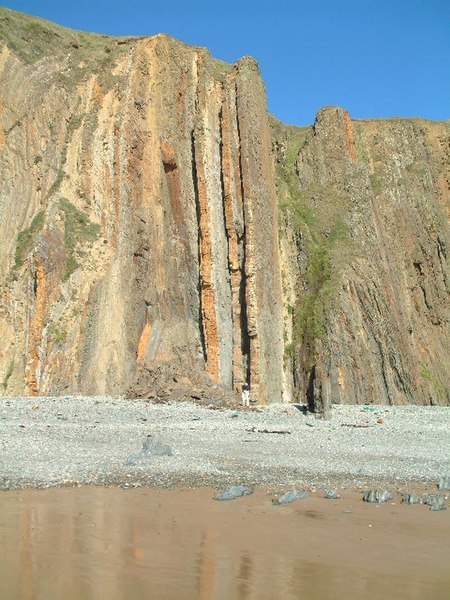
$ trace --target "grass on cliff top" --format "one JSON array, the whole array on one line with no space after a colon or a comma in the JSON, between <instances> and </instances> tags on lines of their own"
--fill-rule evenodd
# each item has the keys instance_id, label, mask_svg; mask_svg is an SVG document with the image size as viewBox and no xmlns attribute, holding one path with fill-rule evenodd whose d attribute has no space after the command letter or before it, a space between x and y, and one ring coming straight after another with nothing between
<instances>
[{"instance_id":1,"label":"grass on cliff top","mask_svg":"<svg viewBox=\"0 0 450 600\"><path fill-rule=\"evenodd\" d=\"M127 51L128 45L136 38L123 38L72 30L42 19L0 7L0 45L2 40L24 64L32 65L45 58L51 58L60 71L59 76L67 83L78 79L89 70L89 65L95 64L102 70L110 70L113 66L115 60Z\"/></svg>"},{"instance_id":2,"label":"grass on cliff top","mask_svg":"<svg viewBox=\"0 0 450 600\"><path fill-rule=\"evenodd\" d=\"M80 265L77 261L75 250L78 242L83 243L92 243L97 239L100 233L100 226L90 221L87 215L78 209L65 198L61 198L59 202L59 206L63 213L65 218L64 227L64 238L66 253L66 262L65 267L64 280L67 280Z\"/></svg>"}]
</instances>

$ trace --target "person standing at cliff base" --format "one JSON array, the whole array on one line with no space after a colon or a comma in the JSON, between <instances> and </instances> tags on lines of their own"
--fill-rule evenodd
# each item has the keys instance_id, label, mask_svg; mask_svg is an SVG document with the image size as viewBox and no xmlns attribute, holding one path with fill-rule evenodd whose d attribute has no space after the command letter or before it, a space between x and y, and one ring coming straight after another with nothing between
<instances>
[{"instance_id":1,"label":"person standing at cliff base","mask_svg":"<svg viewBox=\"0 0 450 600\"><path fill-rule=\"evenodd\" d=\"M250 388L247 382L242 385L242 402L243 406L250 406Z\"/></svg>"}]
</instances>

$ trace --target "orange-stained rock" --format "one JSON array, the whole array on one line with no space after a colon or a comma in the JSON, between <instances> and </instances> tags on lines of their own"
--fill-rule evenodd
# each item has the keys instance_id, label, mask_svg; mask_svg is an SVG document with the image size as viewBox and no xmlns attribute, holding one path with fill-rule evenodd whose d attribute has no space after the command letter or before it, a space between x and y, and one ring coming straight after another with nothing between
<instances>
[{"instance_id":1,"label":"orange-stained rock","mask_svg":"<svg viewBox=\"0 0 450 600\"><path fill-rule=\"evenodd\" d=\"M277 202L264 89L256 64L249 58L230 66L213 60L205 49L189 47L163 34L118 44L116 39L92 36L90 47L79 41L67 60L67 77L61 77L61 57L67 55L65 35L73 41L77 34L55 26L58 31L49 60L49 47L41 48L46 63L1 49L0 87L7 128L19 110L27 116L27 127L17 126L10 133L11 143L0 154L0 165L9 173L0 186L8 198L0 228L2 234L0 282L4 291L1 310L8 327L14 322L18 333L10 350L1 360L0 372L6 372L12 356L25 356L25 363L16 360L8 393L122 393L146 378L155 386L175 375L207 384L216 383L231 392L249 378L254 394L261 402L281 400L282 334L280 283L277 242ZM27 291L33 284L35 255L38 283L30 309L26 308ZM27 24L7 11L10 29ZM16 248L26 239L21 263L15 264ZM51 251L41 251L42 240L51 240ZM42 66L46 77L32 76ZM43 29L54 26L31 19ZM274 283L271 290L264 289L269 280ZM104 67L105 53L111 63Z\"/></svg>"},{"instance_id":2,"label":"orange-stained rock","mask_svg":"<svg viewBox=\"0 0 450 600\"><path fill-rule=\"evenodd\" d=\"M248 56L231 65L213 59L206 49L188 46L163 34L147 38L118 39L75 32L0 8L0 383L5 394L110 393L158 397L234 400L234 393L248 380L252 397L260 403L287 401L308 402L313 411L326 412L333 403L449 404L448 260L449 250L449 124L416 119L352 120L346 111L335 106L320 109L313 127L295 128L268 118L264 86L256 62ZM30 45L22 43L32 29L41 33Z\"/></svg>"}]
</instances>

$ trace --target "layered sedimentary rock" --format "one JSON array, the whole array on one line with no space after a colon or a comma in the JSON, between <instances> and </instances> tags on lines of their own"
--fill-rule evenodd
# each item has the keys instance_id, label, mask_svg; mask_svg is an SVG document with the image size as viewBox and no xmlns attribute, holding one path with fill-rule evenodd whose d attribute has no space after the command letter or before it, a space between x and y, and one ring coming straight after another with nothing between
<instances>
[{"instance_id":1,"label":"layered sedimentary rock","mask_svg":"<svg viewBox=\"0 0 450 600\"><path fill-rule=\"evenodd\" d=\"M274 121L273 125L284 235L282 241L285 288L285 307L290 346L287 355L287 370L293 372L293 388L298 398L307 398L315 410L326 410L332 403L445 404L449 402L449 285L448 254L450 246L449 223L449 187L450 125L418 119L351 120L347 112L335 107L326 107L319 112L312 128L287 128Z\"/></svg>"},{"instance_id":2,"label":"layered sedimentary rock","mask_svg":"<svg viewBox=\"0 0 450 600\"><path fill-rule=\"evenodd\" d=\"M78 391L91 394L124 392L140 378L157 381L185 378L219 384L231 390L248 380L260 403L281 399L282 338L281 287L278 252L275 181L263 85L254 59L245 58L232 66L213 60L205 49L189 47L162 34L146 39L116 39L73 32L2 10L2 39L0 67L0 99L3 138L0 150L1 178L1 291L2 379L7 393L48 394Z\"/></svg>"},{"instance_id":3,"label":"layered sedimentary rock","mask_svg":"<svg viewBox=\"0 0 450 600\"><path fill-rule=\"evenodd\" d=\"M449 404L448 266L449 124L413 119L354 121L342 108L322 108L312 128L287 127L267 115L264 87L255 61L247 56L233 65L214 60L204 48L190 47L162 34L149 38L116 38L73 31L0 8L0 381L4 394L119 393L172 397L231 394L246 380L258 402L307 401L317 412L326 412L332 403Z\"/></svg>"}]
</instances>

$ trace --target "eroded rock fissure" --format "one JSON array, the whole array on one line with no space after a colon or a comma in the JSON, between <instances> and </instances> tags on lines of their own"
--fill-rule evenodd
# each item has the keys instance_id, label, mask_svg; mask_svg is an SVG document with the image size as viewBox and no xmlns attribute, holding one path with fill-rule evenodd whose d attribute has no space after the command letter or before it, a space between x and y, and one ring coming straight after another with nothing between
<instances>
[{"instance_id":1,"label":"eroded rock fissure","mask_svg":"<svg viewBox=\"0 0 450 600\"><path fill-rule=\"evenodd\" d=\"M240 327L241 350L241 354L244 358L244 367L245 381L250 385L252 384L251 377L251 347L248 326L247 299L246 286L247 288L246 273L246 259L247 255L246 238L246 214L244 198L244 189L242 168L241 137L238 115L237 92L237 87L235 84L234 89L234 109L236 117L235 122L237 157L235 165L238 175L238 182L236 186L237 201L242 208L242 229L241 234L238 238L239 242L239 248L242 254L240 264L240 280L239 293L240 319L239 323Z\"/></svg>"},{"instance_id":2,"label":"eroded rock fissure","mask_svg":"<svg viewBox=\"0 0 450 600\"><path fill-rule=\"evenodd\" d=\"M219 116L220 130L221 180L223 203L223 214L228 245L228 262L231 297L231 314L233 326L233 340L232 344L233 362L233 384L236 388L249 379L250 362L245 299L246 295L245 284L245 218L243 210L241 173L240 168L236 169L240 164L240 149L239 132L235 121L231 122L229 108L225 97ZM236 127L237 135L233 146L232 130ZM238 157L233 162L233 156Z\"/></svg>"},{"instance_id":3,"label":"eroded rock fissure","mask_svg":"<svg viewBox=\"0 0 450 600\"><path fill-rule=\"evenodd\" d=\"M205 334L203 322L203 310L202 301L203 297L202 292L202 275L200 266L201 264L201 234L199 190L198 185L196 160L195 141L194 131L191 131L191 160L192 176L197 223L197 238L198 260L199 267L198 272L198 284L197 286L199 302L198 304L199 308L198 315L199 330L203 359L206 364L207 358L207 347L205 338Z\"/></svg>"},{"instance_id":4,"label":"eroded rock fissure","mask_svg":"<svg viewBox=\"0 0 450 600\"><path fill-rule=\"evenodd\" d=\"M192 166L198 228L200 311L201 317L200 326L203 352L206 360L206 370L215 381L221 382L229 376L223 372L222 364L231 363L231 386L238 389L244 381L249 380L250 370L250 346L247 328L245 258L246 251L245 220L243 202L239 130L237 126L237 115L230 116L227 94L222 91L222 95L218 118L218 142L220 185L220 197L213 199L208 197L207 187L204 181L204 168L201 158L201 145L196 140L195 132L191 133L192 159ZM231 339L221 345L218 338L217 305L213 273L215 256L213 250L213 236L219 233L213 229L209 207L209 202L220 202L222 219L226 243L227 269L226 284L229 288L230 304L221 308L231 319ZM228 353L229 357L223 357L220 353ZM234 140L232 131L236 131Z\"/></svg>"}]
</instances>

